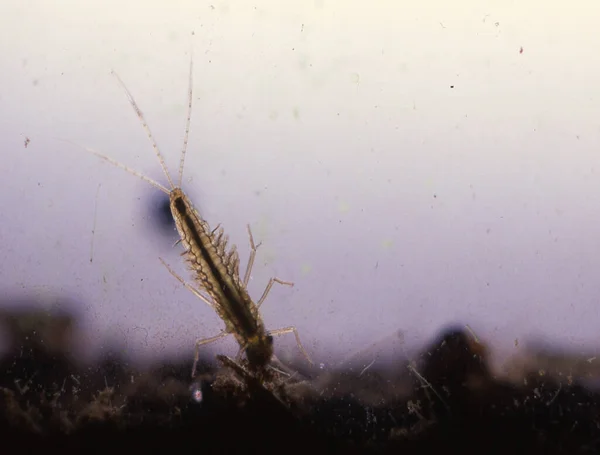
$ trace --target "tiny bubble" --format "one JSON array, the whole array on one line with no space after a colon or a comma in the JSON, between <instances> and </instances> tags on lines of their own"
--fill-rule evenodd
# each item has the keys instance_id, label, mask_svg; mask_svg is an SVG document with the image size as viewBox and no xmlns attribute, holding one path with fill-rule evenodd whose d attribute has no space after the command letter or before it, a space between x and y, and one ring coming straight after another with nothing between
<instances>
[{"instance_id":1,"label":"tiny bubble","mask_svg":"<svg viewBox=\"0 0 600 455\"><path fill-rule=\"evenodd\" d=\"M198 403L202 402L203 396L201 388L199 384L198 383L194 383L190 388L192 400Z\"/></svg>"}]
</instances>

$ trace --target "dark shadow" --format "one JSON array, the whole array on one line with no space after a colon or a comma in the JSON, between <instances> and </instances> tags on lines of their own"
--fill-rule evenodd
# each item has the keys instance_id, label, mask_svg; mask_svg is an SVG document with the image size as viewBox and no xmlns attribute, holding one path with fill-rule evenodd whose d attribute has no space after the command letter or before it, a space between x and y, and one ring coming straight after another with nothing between
<instances>
[{"instance_id":1,"label":"dark shadow","mask_svg":"<svg viewBox=\"0 0 600 455\"><path fill-rule=\"evenodd\" d=\"M152 229L160 235L173 239L173 244L177 239L177 235L175 229L175 223L171 214L168 195L155 191L149 197L147 208L148 219L153 221L147 225L152 226Z\"/></svg>"}]
</instances>

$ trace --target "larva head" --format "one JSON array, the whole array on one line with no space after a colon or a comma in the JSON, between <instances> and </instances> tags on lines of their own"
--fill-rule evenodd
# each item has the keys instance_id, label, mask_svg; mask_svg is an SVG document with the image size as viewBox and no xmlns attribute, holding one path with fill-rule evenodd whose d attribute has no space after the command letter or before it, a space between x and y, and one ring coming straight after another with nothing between
<instances>
[{"instance_id":1,"label":"larva head","mask_svg":"<svg viewBox=\"0 0 600 455\"><path fill-rule=\"evenodd\" d=\"M176 225L179 234L183 237L185 233L182 224L190 215L190 211L193 211L189 202L186 196L181 188L175 188L169 193L170 207L171 213Z\"/></svg>"},{"instance_id":2,"label":"larva head","mask_svg":"<svg viewBox=\"0 0 600 455\"><path fill-rule=\"evenodd\" d=\"M273 355L273 336L264 334L262 335L258 335L252 338L248 343L245 349L247 359L251 368L256 369L260 369L265 367L270 362Z\"/></svg>"},{"instance_id":3,"label":"larva head","mask_svg":"<svg viewBox=\"0 0 600 455\"><path fill-rule=\"evenodd\" d=\"M177 213L181 214L182 211L185 216L187 208L187 198L182 189L180 188L175 188L169 192L170 207L174 217Z\"/></svg>"}]
</instances>

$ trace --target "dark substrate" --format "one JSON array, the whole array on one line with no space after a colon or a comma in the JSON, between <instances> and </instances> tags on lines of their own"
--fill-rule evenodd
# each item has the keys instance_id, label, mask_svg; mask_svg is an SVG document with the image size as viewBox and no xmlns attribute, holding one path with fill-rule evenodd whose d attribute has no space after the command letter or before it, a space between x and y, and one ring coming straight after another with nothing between
<instances>
[{"instance_id":1,"label":"dark substrate","mask_svg":"<svg viewBox=\"0 0 600 455\"><path fill-rule=\"evenodd\" d=\"M188 380L191 363L166 365L144 372L134 371L118 358L108 356L96 369L83 369L69 360L70 331L73 323L69 317L28 312L2 314L13 348L0 362L0 454L44 453L51 450L60 453L190 453L446 453L453 450L465 454L600 453L600 396L571 378L537 370L524 374L519 384L497 381L488 371L483 345L461 330L447 330L425 350L416 364L398 360L398 370L409 373L394 375L374 370L327 373L309 380L291 382L274 394L262 387L244 384L230 369L204 370L196 384Z\"/></svg>"}]
</instances>

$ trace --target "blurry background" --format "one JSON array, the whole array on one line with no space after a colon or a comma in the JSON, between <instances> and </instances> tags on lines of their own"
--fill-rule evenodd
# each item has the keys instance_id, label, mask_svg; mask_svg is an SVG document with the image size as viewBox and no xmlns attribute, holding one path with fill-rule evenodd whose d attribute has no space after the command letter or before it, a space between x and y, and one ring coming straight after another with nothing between
<instances>
[{"instance_id":1,"label":"blurry background","mask_svg":"<svg viewBox=\"0 0 600 455\"><path fill-rule=\"evenodd\" d=\"M194 110L183 187L212 226L221 223L241 252L243 272L249 250L245 227L248 222L261 245L250 285L250 295L259 298L271 275L296 282L293 289L275 286L261 310L268 329L294 325L318 365L331 366L372 345L371 358L386 350L419 347L448 324L467 325L481 338L489 341L498 362L519 352L528 340L565 347L575 352L593 352L599 344L600 203L597 169L600 164L600 98L598 93L600 41L591 2L577 2L561 7L534 0L518 5L501 1L422 2L292 1L284 2L119 1L55 2L5 0L0 17L0 292L7 307L29 298L48 309L60 309L66 300L81 318L84 341L73 348L88 360L111 344L137 362L168 355L190 356L194 339L216 335L224 326L213 311L181 286L159 262L159 256L185 274L175 231L164 219L164 195L142 181L57 138L66 139L100 151L167 184L137 116L110 71L114 68L134 95L175 176L184 132L190 50L194 56ZM283 336L276 341L279 358L298 357L293 336ZM236 353L232 338L206 347L206 352Z\"/></svg>"}]
</instances>

